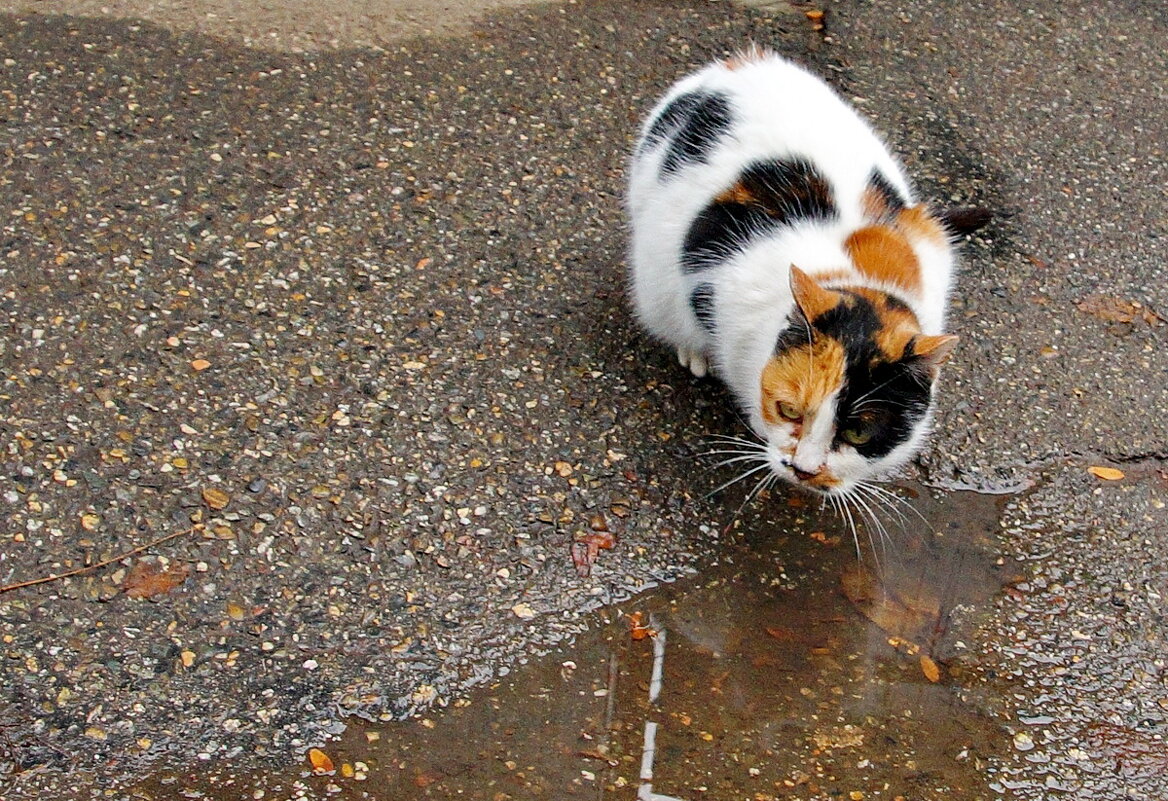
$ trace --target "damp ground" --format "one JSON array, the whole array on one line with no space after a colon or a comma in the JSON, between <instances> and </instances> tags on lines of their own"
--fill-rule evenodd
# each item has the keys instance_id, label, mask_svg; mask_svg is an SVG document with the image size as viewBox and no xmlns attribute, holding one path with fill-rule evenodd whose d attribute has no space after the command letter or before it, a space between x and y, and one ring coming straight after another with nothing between
<instances>
[{"instance_id":1,"label":"damp ground","mask_svg":"<svg viewBox=\"0 0 1168 801\"><path fill-rule=\"evenodd\" d=\"M353 719L340 739L319 743L299 767L282 774L256 776L211 763L159 774L137 787L136 799L182 797L410 799L641 798L715 799L824 798L989 799L987 767L1013 745L1001 721L982 700L984 682L971 675L967 635L995 593L1019 579L1015 565L997 556L998 498L970 493L935 496L923 490L902 489L915 512L903 507L904 520L888 524L888 541L871 548L863 526L864 562L835 514L809 506L790 510L780 496L757 506L782 506L782 523L747 514L725 538L719 559L693 576L600 611L575 645L538 656L450 705L398 723L363 723ZM652 701L654 664L662 677L656 699Z\"/></svg>"}]
</instances>

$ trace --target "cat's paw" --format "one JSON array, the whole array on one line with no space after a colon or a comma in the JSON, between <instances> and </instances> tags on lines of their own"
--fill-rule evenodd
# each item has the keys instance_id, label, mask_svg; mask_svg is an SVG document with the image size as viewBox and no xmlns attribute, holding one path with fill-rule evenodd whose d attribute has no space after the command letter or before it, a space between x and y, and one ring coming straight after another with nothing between
<instances>
[{"instance_id":1,"label":"cat's paw","mask_svg":"<svg viewBox=\"0 0 1168 801\"><path fill-rule=\"evenodd\" d=\"M707 375L709 366L705 354L700 351L690 349L683 347L678 347L677 352L678 360L681 365L688 368L694 376L700 378Z\"/></svg>"}]
</instances>

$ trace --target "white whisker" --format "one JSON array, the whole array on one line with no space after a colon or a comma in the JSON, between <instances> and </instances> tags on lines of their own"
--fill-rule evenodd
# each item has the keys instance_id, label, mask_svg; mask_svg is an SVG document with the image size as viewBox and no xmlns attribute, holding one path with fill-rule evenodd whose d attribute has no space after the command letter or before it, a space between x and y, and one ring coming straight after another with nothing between
<instances>
[{"instance_id":1,"label":"white whisker","mask_svg":"<svg viewBox=\"0 0 1168 801\"><path fill-rule=\"evenodd\" d=\"M721 491L769 467L768 463L763 463L733 478L707 493L705 497L709 497L716 494Z\"/></svg>"}]
</instances>

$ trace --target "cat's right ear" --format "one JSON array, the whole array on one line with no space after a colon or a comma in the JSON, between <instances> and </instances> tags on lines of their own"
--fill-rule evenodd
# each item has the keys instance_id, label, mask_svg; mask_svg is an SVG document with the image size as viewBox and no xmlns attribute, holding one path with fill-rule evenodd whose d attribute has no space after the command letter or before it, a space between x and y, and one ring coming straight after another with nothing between
<instances>
[{"instance_id":1,"label":"cat's right ear","mask_svg":"<svg viewBox=\"0 0 1168 801\"><path fill-rule=\"evenodd\" d=\"M840 294L821 286L810 276L793 264L790 267L790 285L793 297L800 310L808 321L812 321L838 305L841 299Z\"/></svg>"}]
</instances>

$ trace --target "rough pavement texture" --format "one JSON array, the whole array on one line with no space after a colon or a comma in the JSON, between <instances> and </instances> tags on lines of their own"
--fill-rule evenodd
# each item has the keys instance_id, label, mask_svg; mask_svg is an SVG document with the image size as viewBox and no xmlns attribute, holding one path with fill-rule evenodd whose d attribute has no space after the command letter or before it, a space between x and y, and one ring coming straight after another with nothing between
<instances>
[{"instance_id":1,"label":"rough pavement texture","mask_svg":"<svg viewBox=\"0 0 1168 801\"><path fill-rule=\"evenodd\" d=\"M262 49L299 52L343 48L366 48L376 50L391 48L402 39L438 33L467 33L476 21L493 9L529 4L531 0L345 0L321 3L316 0L283 0L279 2L255 2L251 0L117 0L70 0L48 4L42 0L11 0L2 7L11 14L60 13L104 19L144 19L170 30L201 34Z\"/></svg>"},{"instance_id":2,"label":"rough pavement texture","mask_svg":"<svg viewBox=\"0 0 1168 801\"><path fill-rule=\"evenodd\" d=\"M1015 705L1007 731L1013 738L1015 758L995 771L992 787L1015 798L1045 799L1053 789L1071 793L1076 799L1163 798L1168 790L1168 757L1163 736L1168 723L1168 635L1163 604L1168 590L1168 567L1160 556L1168 549L1168 528L1165 524L1168 475L1159 465L1130 466L1124 483L1103 485L1087 472L1056 463L1040 477L1040 489L1010 502L1002 521L1016 554L1031 564L1030 577L1001 600L992 631L983 632L988 647L978 668L998 675L1014 688L992 706Z\"/></svg>"},{"instance_id":3,"label":"rough pavement texture","mask_svg":"<svg viewBox=\"0 0 1168 801\"><path fill-rule=\"evenodd\" d=\"M1012 3L882 3L862 14L839 13L836 31L856 51L848 60L850 78L873 91L886 127L908 150L970 161L971 173L987 179L991 203L1005 215L992 229L992 264L975 251L961 280L951 326L964 340L945 389L948 401L937 425L937 451L929 461L931 477L982 487L1026 481L1027 467L1067 453L1102 454L1119 460L1168 457L1168 418L1146 411L1168 407L1163 350L1168 344L1168 287L1160 277L1168 255L1168 208L1165 203L1168 81L1168 16L1160 2L1124 3L1103 15L1090 3L1038 4L1037 10ZM945 143L956 137L962 146L958 154L945 153ZM968 180L958 179L955 191L967 192Z\"/></svg>"},{"instance_id":4,"label":"rough pavement texture","mask_svg":"<svg viewBox=\"0 0 1168 801\"><path fill-rule=\"evenodd\" d=\"M76 568L195 524L192 535L91 575L0 595L5 707L0 769L24 769L23 789L113 780L160 758L288 757L333 725L335 707L391 717L451 695L580 628L586 609L692 566L733 511L690 499L707 488L691 461L700 435L737 426L716 386L690 380L635 331L620 298L623 233L619 202L625 153L641 112L675 76L752 38L817 65L885 131L927 197L988 203L1006 214L969 247L952 323L964 342L946 379L935 445L922 464L930 480L992 489L1039 483L1008 515L1007 545L1032 558L1034 580L985 627L987 687L1011 665L1032 665L997 702L1052 725L1019 723L1041 747L1019 751L1001 791L1040 799L1048 783L1093 797L1156 797L1156 762L1125 761L1151 776L1117 774L1105 755L1143 753L1161 728L1164 680L1156 602L1164 593L1162 461L1166 431L1164 239L1165 15L1159 3L1043 3L1031 11L1009 4L833 3L825 44L788 10L745 12L726 6L574 5L500 15L464 39L411 39L381 52L281 55L133 22L0 16L0 209L1 583ZM618 530L622 543L581 580L568 557L571 539L594 526ZM1122 462L1132 483L1100 488L1067 453ZM128 598L140 562L184 583L145 599ZM1072 668L1042 658L1044 647L1089 641Z\"/></svg>"}]
</instances>

